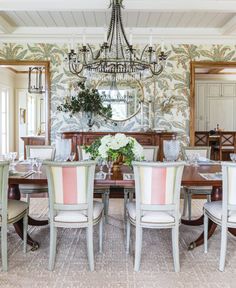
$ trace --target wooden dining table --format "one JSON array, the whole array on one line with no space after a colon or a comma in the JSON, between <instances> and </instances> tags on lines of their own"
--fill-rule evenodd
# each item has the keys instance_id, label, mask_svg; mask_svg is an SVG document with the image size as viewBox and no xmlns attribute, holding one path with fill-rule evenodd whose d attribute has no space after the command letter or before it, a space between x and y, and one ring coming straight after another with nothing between
<instances>
[{"instance_id":1,"label":"wooden dining table","mask_svg":"<svg viewBox=\"0 0 236 288\"><path fill-rule=\"evenodd\" d=\"M184 168L181 185L186 187L189 186L213 186L211 197L211 201L217 201L222 199L222 180L208 180L202 177L199 173L215 173L221 171L221 165L204 165L206 164L198 166L185 166ZM21 196L19 188L19 184L28 184L47 185L47 179L44 168L42 168L42 173L35 173L30 176L26 178L20 177L22 176L13 175L9 177L9 199L13 199L20 200ZM134 180L129 179L125 180L123 178L123 174L132 172L128 166L122 166L120 171L116 171L110 176L107 175L105 179L95 179L94 184L95 187L109 187L134 188L135 185ZM203 224L203 214L199 218L190 220L181 219L182 224L187 225L197 226ZM189 249L193 249L198 246L203 244L203 231L197 239L189 244ZM23 233L23 224L21 220L14 224L15 230L22 239ZM29 225L44 225L48 224L48 221L42 221L33 219L29 215ZM33 168L28 165L21 164L16 165L16 170L21 172L25 172ZM209 221L208 230L208 234L210 238L215 230L217 225L211 221ZM39 248L39 243L31 238L28 234L28 244L32 246L32 250ZM229 228L229 231L236 237L236 229Z\"/></svg>"}]
</instances>

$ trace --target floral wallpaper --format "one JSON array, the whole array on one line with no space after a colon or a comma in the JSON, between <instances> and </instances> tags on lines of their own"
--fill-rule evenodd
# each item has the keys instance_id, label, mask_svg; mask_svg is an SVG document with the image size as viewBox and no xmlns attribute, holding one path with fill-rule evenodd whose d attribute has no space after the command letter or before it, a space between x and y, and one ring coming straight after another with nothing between
<instances>
[{"instance_id":1,"label":"floral wallpaper","mask_svg":"<svg viewBox=\"0 0 236 288\"><path fill-rule=\"evenodd\" d=\"M166 66L161 75L143 81L145 101L144 104L144 124L141 128L141 120L140 113L128 121L115 123L101 118L97 119L94 130L107 131L138 131L142 128L147 130L149 116L148 101L152 101L152 128L163 128L170 131L178 131L180 139L184 142L188 142L189 138L189 107L190 85L190 60L200 61L204 60L209 61L236 61L235 45L169 45L165 47L168 55ZM88 129L87 124L87 119L82 113L71 118L67 115L57 111L56 107L63 102L63 100L66 95L66 89L68 81L74 81L78 80L75 76L71 75L68 70L67 65L64 61L67 51L67 44L61 45L36 43L38 44L28 44L0 43L0 59L5 60L50 60L51 66L51 141L55 139L57 133L61 131L75 130L79 131ZM136 47L140 49L143 47Z\"/></svg>"}]
</instances>

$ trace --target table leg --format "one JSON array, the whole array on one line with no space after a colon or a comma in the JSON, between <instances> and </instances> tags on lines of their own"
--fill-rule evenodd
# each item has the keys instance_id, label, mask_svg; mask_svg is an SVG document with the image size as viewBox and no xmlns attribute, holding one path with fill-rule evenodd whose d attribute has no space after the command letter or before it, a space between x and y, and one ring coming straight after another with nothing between
<instances>
[{"instance_id":1,"label":"table leg","mask_svg":"<svg viewBox=\"0 0 236 288\"><path fill-rule=\"evenodd\" d=\"M18 183L13 185L9 185L8 192L8 198L11 199L16 200L20 200L21 196ZM16 232L23 240L23 219L22 219L17 222L13 224ZM36 250L39 248L39 244L38 242L34 240L28 235L27 238L27 242L31 247L32 245L32 251ZM44 221L39 221L35 220L30 217L29 218L29 224L32 225L36 225L37 222L46 222ZM48 220L47 223L45 224L48 224Z\"/></svg>"},{"instance_id":2,"label":"table leg","mask_svg":"<svg viewBox=\"0 0 236 288\"><path fill-rule=\"evenodd\" d=\"M198 219L190 220L181 219L181 223L185 225L196 226L198 226L203 225L204 217L202 214ZM221 187L213 187L212 193L211 196L211 201L218 201L222 199L222 191ZM189 250L193 250L194 248L199 246L203 244L204 242L204 233L202 232L201 234L195 241L191 242L188 248ZM209 219L208 230L208 238L210 238L213 234L217 226L216 224ZM236 232L235 230L235 234L236 236Z\"/></svg>"}]
</instances>

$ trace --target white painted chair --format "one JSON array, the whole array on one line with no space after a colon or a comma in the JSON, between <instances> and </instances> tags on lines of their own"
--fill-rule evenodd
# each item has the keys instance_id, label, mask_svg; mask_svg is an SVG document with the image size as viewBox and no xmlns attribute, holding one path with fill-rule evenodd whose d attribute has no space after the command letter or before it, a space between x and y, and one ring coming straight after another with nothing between
<instances>
[{"instance_id":1,"label":"white painted chair","mask_svg":"<svg viewBox=\"0 0 236 288\"><path fill-rule=\"evenodd\" d=\"M55 147L51 146L41 145L34 145L36 146L30 145L26 145L26 155L27 159L32 158L36 158L42 160L54 160L55 154ZM23 184L19 185L20 192L24 195L26 195L26 200L30 205L30 198L31 194L38 193L47 193L48 191L48 185L39 185L35 184L29 185L24 185Z\"/></svg>"},{"instance_id":2,"label":"white painted chair","mask_svg":"<svg viewBox=\"0 0 236 288\"><path fill-rule=\"evenodd\" d=\"M159 146L143 146L144 152L144 159L145 161L149 161L153 162L157 161L157 157L159 148ZM135 190L130 188L125 188L124 191L124 217L126 222L126 206L128 202L128 198L130 202L131 201L132 201Z\"/></svg>"},{"instance_id":3,"label":"white painted chair","mask_svg":"<svg viewBox=\"0 0 236 288\"><path fill-rule=\"evenodd\" d=\"M14 200L8 200L8 182L9 166L9 162L1 161L0 164L0 216L1 238L1 252L3 272L8 270L7 243L7 228L8 224L13 224L17 222L23 218L23 250L26 254L27 238L28 216L29 207L28 203L22 201Z\"/></svg>"},{"instance_id":4,"label":"white painted chair","mask_svg":"<svg viewBox=\"0 0 236 288\"><path fill-rule=\"evenodd\" d=\"M211 200L212 186L192 186L188 187L183 187L184 193L184 202L183 215L186 215L186 211L188 206L188 219L191 220L191 203L192 195L196 194L199 195L206 195L207 197L207 201L210 202ZM200 157L202 157L206 159L210 159L211 151L211 147L209 146L191 146L187 147L183 147L183 152L184 160L187 161L192 155L197 153Z\"/></svg>"},{"instance_id":5,"label":"white painted chair","mask_svg":"<svg viewBox=\"0 0 236 288\"><path fill-rule=\"evenodd\" d=\"M204 252L207 253L208 237L208 219L212 220L215 223L221 227L221 244L220 257L219 270L224 272L226 254L227 246L227 232L228 228L236 228L236 193L235 195L236 187L236 164L231 162L221 162L223 175L223 190L222 201L216 201L204 204Z\"/></svg>"},{"instance_id":6,"label":"white painted chair","mask_svg":"<svg viewBox=\"0 0 236 288\"><path fill-rule=\"evenodd\" d=\"M140 266L143 228L157 229L168 228L172 229L172 245L175 271L178 272L180 270L179 259L179 227L181 215L179 211L180 201L180 188L182 175L184 166L184 162L155 163L139 162L133 162L135 181L136 202L131 202L127 203L127 212L128 216L127 223L127 238L126 249L129 254L129 249L131 224L136 227L135 254L135 259L134 270L139 272Z\"/></svg>"},{"instance_id":7,"label":"white painted chair","mask_svg":"<svg viewBox=\"0 0 236 288\"><path fill-rule=\"evenodd\" d=\"M98 194L101 194L103 203L104 205L104 212L106 223L108 222L108 216L109 206L109 202L110 188L104 187L94 188L94 192ZM88 152L87 154L84 148L82 148L84 147L79 145L77 146L79 158L80 162L82 160L88 160L90 159L90 155Z\"/></svg>"},{"instance_id":8,"label":"white painted chair","mask_svg":"<svg viewBox=\"0 0 236 288\"><path fill-rule=\"evenodd\" d=\"M49 202L50 224L50 245L49 270L53 270L55 262L56 250L57 228L61 227L68 228L86 228L87 232L87 248L90 271L94 271L93 233L93 226L99 223L99 249L102 253L102 241L103 219L103 212L104 208L102 202L93 201L94 179L96 161L78 162L50 162L46 161L45 164L49 187Z\"/></svg>"}]
</instances>

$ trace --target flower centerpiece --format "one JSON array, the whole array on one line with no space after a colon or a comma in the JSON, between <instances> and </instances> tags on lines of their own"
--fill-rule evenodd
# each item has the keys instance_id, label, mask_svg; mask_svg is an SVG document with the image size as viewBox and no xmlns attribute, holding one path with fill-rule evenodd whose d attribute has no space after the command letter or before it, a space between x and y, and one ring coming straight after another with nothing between
<instances>
[{"instance_id":1,"label":"flower centerpiece","mask_svg":"<svg viewBox=\"0 0 236 288\"><path fill-rule=\"evenodd\" d=\"M96 160L94 159L101 158L106 160L110 159L112 161L117 162L121 161L130 166L131 166L132 161L136 160L140 161L144 159L143 148L137 141L137 140L132 137L128 137L124 134L118 133L113 136L111 135L107 135L101 138L97 139L89 146L85 147L85 151L91 155L91 159Z\"/></svg>"}]
</instances>

